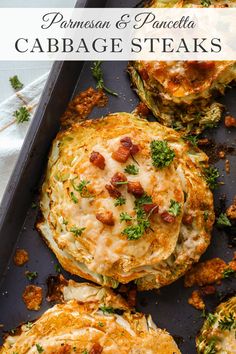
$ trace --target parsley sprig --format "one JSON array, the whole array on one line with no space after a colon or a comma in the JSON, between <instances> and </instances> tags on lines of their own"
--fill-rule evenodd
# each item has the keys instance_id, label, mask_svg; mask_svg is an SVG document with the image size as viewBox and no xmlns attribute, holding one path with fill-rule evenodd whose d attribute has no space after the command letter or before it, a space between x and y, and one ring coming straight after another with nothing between
<instances>
[{"instance_id":1,"label":"parsley sprig","mask_svg":"<svg viewBox=\"0 0 236 354\"><path fill-rule=\"evenodd\" d=\"M165 141L157 140L153 140L150 145L151 151L151 155L153 162L153 166L157 167L158 168L168 167L172 162L175 156L175 152L169 147L167 142Z\"/></svg>"},{"instance_id":2,"label":"parsley sprig","mask_svg":"<svg viewBox=\"0 0 236 354\"><path fill-rule=\"evenodd\" d=\"M70 233L71 231L76 237L81 236L83 232L86 228L85 227L79 228L75 226L74 226L70 229Z\"/></svg>"},{"instance_id":3,"label":"parsley sprig","mask_svg":"<svg viewBox=\"0 0 236 354\"><path fill-rule=\"evenodd\" d=\"M201 0L201 5L204 7L209 7L211 4L211 0Z\"/></svg>"},{"instance_id":4,"label":"parsley sprig","mask_svg":"<svg viewBox=\"0 0 236 354\"><path fill-rule=\"evenodd\" d=\"M231 277L236 275L235 269L234 271L232 268L228 268L224 270L223 273L223 278L226 279L230 278Z\"/></svg>"},{"instance_id":5,"label":"parsley sprig","mask_svg":"<svg viewBox=\"0 0 236 354\"><path fill-rule=\"evenodd\" d=\"M133 164L129 164L131 165L126 166L124 170L127 174L133 175L137 175L139 172L139 168Z\"/></svg>"},{"instance_id":6,"label":"parsley sprig","mask_svg":"<svg viewBox=\"0 0 236 354\"><path fill-rule=\"evenodd\" d=\"M89 191L87 187L88 184L90 184L90 181L85 180L81 180L81 181L78 186L77 184L76 186L75 182L74 182L77 177L71 181L72 185L75 191L79 192L79 193L82 198L91 198L92 196L92 195Z\"/></svg>"},{"instance_id":7,"label":"parsley sprig","mask_svg":"<svg viewBox=\"0 0 236 354\"><path fill-rule=\"evenodd\" d=\"M230 221L225 213L221 213L218 218L216 223L218 227L228 227L232 226L232 225Z\"/></svg>"},{"instance_id":8,"label":"parsley sprig","mask_svg":"<svg viewBox=\"0 0 236 354\"><path fill-rule=\"evenodd\" d=\"M126 212L122 212L120 215L120 220L121 222L126 221L124 222L131 221L132 221L132 217Z\"/></svg>"},{"instance_id":9,"label":"parsley sprig","mask_svg":"<svg viewBox=\"0 0 236 354\"><path fill-rule=\"evenodd\" d=\"M126 204L126 199L125 198L121 196L121 197L116 198L114 205L117 207L117 206L121 206L125 204Z\"/></svg>"},{"instance_id":10,"label":"parsley sprig","mask_svg":"<svg viewBox=\"0 0 236 354\"><path fill-rule=\"evenodd\" d=\"M152 198L146 194L145 193L142 197L138 198L135 201L135 205L136 217L134 220L132 217L132 221L134 221L134 223L123 230L122 234L127 236L128 240L136 240L140 238L141 238L148 228L150 228L150 224L149 217L151 215L146 215L146 214L143 208L143 205L152 203Z\"/></svg>"},{"instance_id":11,"label":"parsley sprig","mask_svg":"<svg viewBox=\"0 0 236 354\"><path fill-rule=\"evenodd\" d=\"M15 111L13 115L16 119L17 124L29 121L30 117L30 113L25 106L20 107L17 111Z\"/></svg>"},{"instance_id":12,"label":"parsley sprig","mask_svg":"<svg viewBox=\"0 0 236 354\"><path fill-rule=\"evenodd\" d=\"M229 315L225 316L220 320L219 321L219 328L222 330L226 330L230 331L232 328L236 328L236 320L235 316L233 312L230 312Z\"/></svg>"},{"instance_id":13,"label":"parsley sprig","mask_svg":"<svg viewBox=\"0 0 236 354\"><path fill-rule=\"evenodd\" d=\"M109 306L102 305L98 308L104 313L102 314L109 314L114 313L114 308Z\"/></svg>"},{"instance_id":14,"label":"parsley sprig","mask_svg":"<svg viewBox=\"0 0 236 354\"><path fill-rule=\"evenodd\" d=\"M43 347L39 344L36 344L36 346L38 353L43 353L44 351Z\"/></svg>"},{"instance_id":15,"label":"parsley sprig","mask_svg":"<svg viewBox=\"0 0 236 354\"><path fill-rule=\"evenodd\" d=\"M198 142L199 138L198 135L187 135L183 137L183 139L189 142L193 147L197 147L198 146Z\"/></svg>"},{"instance_id":16,"label":"parsley sprig","mask_svg":"<svg viewBox=\"0 0 236 354\"><path fill-rule=\"evenodd\" d=\"M179 215L181 211L181 207L180 203L174 200L171 200L170 202L170 206L168 212L174 216L178 216Z\"/></svg>"},{"instance_id":17,"label":"parsley sprig","mask_svg":"<svg viewBox=\"0 0 236 354\"><path fill-rule=\"evenodd\" d=\"M36 277L37 279L38 273L36 271L32 272L27 271L25 274L28 280L31 281L33 281Z\"/></svg>"},{"instance_id":18,"label":"parsley sprig","mask_svg":"<svg viewBox=\"0 0 236 354\"><path fill-rule=\"evenodd\" d=\"M103 73L101 67L102 62L100 61L95 61L93 64L92 68L91 66L92 74L94 78L97 82L96 88L98 89L102 89L108 93L114 96L118 96L118 94L105 86L103 77Z\"/></svg>"},{"instance_id":19,"label":"parsley sprig","mask_svg":"<svg viewBox=\"0 0 236 354\"><path fill-rule=\"evenodd\" d=\"M220 176L218 169L215 167L211 166L209 167L203 169L203 170L205 177L207 183L210 188L211 189L213 190L217 188L218 187L218 183L217 180Z\"/></svg>"},{"instance_id":20,"label":"parsley sprig","mask_svg":"<svg viewBox=\"0 0 236 354\"><path fill-rule=\"evenodd\" d=\"M17 75L13 75L15 76L9 78L10 83L12 87L14 90L18 90L23 88L23 84L19 79Z\"/></svg>"}]
</instances>

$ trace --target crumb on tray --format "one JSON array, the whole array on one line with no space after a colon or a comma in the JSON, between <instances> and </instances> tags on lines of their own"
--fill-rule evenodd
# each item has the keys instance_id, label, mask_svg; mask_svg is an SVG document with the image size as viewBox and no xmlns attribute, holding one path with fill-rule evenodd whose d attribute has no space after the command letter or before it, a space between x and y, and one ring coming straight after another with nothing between
<instances>
[{"instance_id":1,"label":"crumb on tray","mask_svg":"<svg viewBox=\"0 0 236 354\"><path fill-rule=\"evenodd\" d=\"M29 256L27 251L23 249L17 249L14 256L14 261L15 265L20 266L24 265L29 260Z\"/></svg>"},{"instance_id":2,"label":"crumb on tray","mask_svg":"<svg viewBox=\"0 0 236 354\"><path fill-rule=\"evenodd\" d=\"M36 311L40 309L40 306L42 302L43 296L43 292L42 288L34 285L27 285L22 295L23 300L28 310L32 310Z\"/></svg>"}]
</instances>

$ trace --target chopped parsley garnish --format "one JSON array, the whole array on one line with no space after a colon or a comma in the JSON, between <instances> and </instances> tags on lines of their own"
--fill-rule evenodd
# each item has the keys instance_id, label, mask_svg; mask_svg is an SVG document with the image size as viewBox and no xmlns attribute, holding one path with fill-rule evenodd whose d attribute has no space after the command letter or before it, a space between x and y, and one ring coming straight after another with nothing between
<instances>
[{"instance_id":1,"label":"chopped parsley garnish","mask_svg":"<svg viewBox=\"0 0 236 354\"><path fill-rule=\"evenodd\" d=\"M211 313L210 312L207 316L207 320L210 326L211 326L216 322L217 318L217 316Z\"/></svg>"},{"instance_id":2,"label":"chopped parsley garnish","mask_svg":"<svg viewBox=\"0 0 236 354\"><path fill-rule=\"evenodd\" d=\"M210 188L211 189L213 190L217 188L218 184L217 180L220 176L218 169L215 167L211 166L207 168L204 168L203 170L205 177L207 183Z\"/></svg>"},{"instance_id":3,"label":"chopped parsley garnish","mask_svg":"<svg viewBox=\"0 0 236 354\"><path fill-rule=\"evenodd\" d=\"M166 141L157 140L153 140L150 145L151 151L151 156L153 161L153 165L158 168L161 168L169 166L172 162L175 156L175 152L169 147Z\"/></svg>"},{"instance_id":4,"label":"chopped parsley garnish","mask_svg":"<svg viewBox=\"0 0 236 354\"><path fill-rule=\"evenodd\" d=\"M124 229L122 233L123 234L127 236L128 240L136 240L142 237L147 228L151 227L150 226L150 224L149 220L146 219L146 220L139 221L137 225L130 226Z\"/></svg>"},{"instance_id":5,"label":"chopped parsley garnish","mask_svg":"<svg viewBox=\"0 0 236 354\"><path fill-rule=\"evenodd\" d=\"M44 351L43 347L39 344L36 344L36 346L38 353L40 353L44 352Z\"/></svg>"},{"instance_id":6,"label":"chopped parsley garnish","mask_svg":"<svg viewBox=\"0 0 236 354\"><path fill-rule=\"evenodd\" d=\"M224 278L226 279L236 275L236 271L231 268L228 268L224 270L223 273L223 278Z\"/></svg>"},{"instance_id":7,"label":"chopped parsley garnish","mask_svg":"<svg viewBox=\"0 0 236 354\"><path fill-rule=\"evenodd\" d=\"M136 224L131 225L124 229L122 233L123 234L127 236L128 240L136 240L143 236L145 232L150 226L150 222L148 219L148 217L142 207L145 204L151 204L153 199L149 196L145 194L141 198L137 198L135 202L136 220L135 219Z\"/></svg>"},{"instance_id":8,"label":"chopped parsley garnish","mask_svg":"<svg viewBox=\"0 0 236 354\"><path fill-rule=\"evenodd\" d=\"M99 307L99 308L103 313L104 314L110 313L114 313L114 308L109 306L102 305L102 306Z\"/></svg>"},{"instance_id":9,"label":"chopped parsley garnish","mask_svg":"<svg viewBox=\"0 0 236 354\"><path fill-rule=\"evenodd\" d=\"M33 327L33 323L31 322L27 322L26 325L25 325L27 329L31 329Z\"/></svg>"},{"instance_id":10,"label":"chopped parsley garnish","mask_svg":"<svg viewBox=\"0 0 236 354\"><path fill-rule=\"evenodd\" d=\"M78 203L78 199L72 191L70 194L72 200L76 205Z\"/></svg>"},{"instance_id":11,"label":"chopped parsley garnish","mask_svg":"<svg viewBox=\"0 0 236 354\"><path fill-rule=\"evenodd\" d=\"M137 175L139 173L139 169L136 165L132 164L131 164L127 166L126 166L124 170L127 174L133 175Z\"/></svg>"},{"instance_id":12,"label":"chopped parsley garnish","mask_svg":"<svg viewBox=\"0 0 236 354\"><path fill-rule=\"evenodd\" d=\"M183 139L189 142L193 147L197 147L198 146L198 142L199 138L198 135L187 135L183 137Z\"/></svg>"},{"instance_id":13,"label":"chopped parsley garnish","mask_svg":"<svg viewBox=\"0 0 236 354\"><path fill-rule=\"evenodd\" d=\"M82 352L82 354L89 354L89 353L87 349L84 349Z\"/></svg>"},{"instance_id":14,"label":"chopped parsley garnish","mask_svg":"<svg viewBox=\"0 0 236 354\"><path fill-rule=\"evenodd\" d=\"M57 273L61 273L61 269L59 265L57 263L55 266L55 270Z\"/></svg>"},{"instance_id":15,"label":"chopped parsley garnish","mask_svg":"<svg viewBox=\"0 0 236 354\"><path fill-rule=\"evenodd\" d=\"M152 204L153 202L151 196L150 196L146 194L145 193L142 197L138 198L135 200L135 204L136 208L140 207L139 208L146 204Z\"/></svg>"},{"instance_id":16,"label":"chopped parsley garnish","mask_svg":"<svg viewBox=\"0 0 236 354\"><path fill-rule=\"evenodd\" d=\"M18 90L23 88L23 82L22 84L18 77L19 76L15 75L14 76L9 78L10 83L12 87L14 90Z\"/></svg>"},{"instance_id":17,"label":"chopped parsley garnish","mask_svg":"<svg viewBox=\"0 0 236 354\"><path fill-rule=\"evenodd\" d=\"M38 273L36 271L32 272L27 271L25 274L28 280L31 281L33 281L36 277L37 279Z\"/></svg>"},{"instance_id":18,"label":"chopped parsley garnish","mask_svg":"<svg viewBox=\"0 0 236 354\"><path fill-rule=\"evenodd\" d=\"M232 328L236 328L236 320L235 316L233 312L230 312L228 316L223 316L225 317L220 320L219 321L219 328L222 330L229 330L229 332Z\"/></svg>"},{"instance_id":19,"label":"chopped parsley garnish","mask_svg":"<svg viewBox=\"0 0 236 354\"><path fill-rule=\"evenodd\" d=\"M120 221L122 222L123 221L127 221L125 222L130 221L132 220L132 218L128 213L124 212L123 211L120 215Z\"/></svg>"},{"instance_id":20,"label":"chopped parsley garnish","mask_svg":"<svg viewBox=\"0 0 236 354\"><path fill-rule=\"evenodd\" d=\"M126 199L123 197L118 197L115 201L114 205L117 206L121 206L125 204L126 204Z\"/></svg>"},{"instance_id":21,"label":"chopped parsley garnish","mask_svg":"<svg viewBox=\"0 0 236 354\"><path fill-rule=\"evenodd\" d=\"M24 107L20 107L17 111L15 111L13 115L16 119L17 124L29 121L30 117L30 113L27 109L27 108L23 106Z\"/></svg>"},{"instance_id":22,"label":"chopped parsley garnish","mask_svg":"<svg viewBox=\"0 0 236 354\"><path fill-rule=\"evenodd\" d=\"M129 183L128 181L119 181L114 183L117 185L125 185Z\"/></svg>"},{"instance_id":23,"label":"chopped parsley garnish","mask_svg":"<svg viewBox=\"0 0 236 354\"><path fill-rule=\"evenodd\" d=\"M217 339L214 338L210 339L210 340L204 350L204 354L215 354L217 353L216 346L216 340Z\"/></svg>"},{"instance_id":24,"label":"chopped parsley garnish","mask_svg":"<svg viewBox=\"0 0 236 354\"><path fill-rule=\"evenodd\" d=\"M203 213L204 217L204 221L207 221L209 217L209 211L207 210L206 209Z\"/></svg>"},{"instance_id":25,"label":"chopped parsley garnish","mask_svg":"<svg viewBox=\"0 0 236 354\"><path fill-rule=\"evenodd\" d=\"M68 225L68 221L63 218L63 223L64 225Z\"/></svg>"},{"instance_id":26,"label":"chopped parsley garnish","mask_svg":"<svg viewBox=\"0 0 236 354\"><path fill-rule=\"evenodd\" d=\"M218 218L217 221L217 223L216 223L218 227L228 227L232 226L230 221L225 213L221 213Z\"/></svg>"},{"instance_id":27,"label":"chopped parsley garnish","mask_svg":"<svg viewBox=\"0 0 236 354\"><path fill-rule=\"evenodd\" d=\"M98 322L98 326L100 327L104 327L104 323L100 322Z\"/></svg>"},{"instance_id":28,"label":"chopped parsley garnish","mask_svg":"<svg viewBox=\"0 0 236 354\"><path fill-rule=\"evenodd\" d=\"M86 228L85 227L79 228L75 226L74 226L70 229L70 233L71 231L76 237L81 236L83 232Z\"/></svg>"},{"instance_id":29,"label":"chopped parsley garnish","mask_svg":"<svg viewBox=\"0 0 236 354\"><path fill-rule=\"evenodd\" d=\"M204 7L209 7L211 5L211 1L209 0L201 0L201 5Z\"/></svg>"},{"instance_id":30,"label":"chopped parsley garnish","mask_svg":"<svg viewBox=\"0 0 236 354\"><path fill-rule=\"evenodd\" d=\"M91 198L92 196L92 195L89 191L87 187L87 185L91 182L89 181L83 180L78 184L80 185L75 185L74 180L71 181L71 182L74 189L78 192L79 192L80 196L83 198Z\"/></svg>"},{"instance_id":31,"label":"chopped parsley garnish","mask_svg":"<svg viewBox=\"0 0 236 354\"><path fill-rule=\"evenodd\" d=\"M101 67L102 62L100 61L95 61L93 64L92 68L91 66L92 74L94 78L97 82L96 88L98 89L102 89L108 93L114 96L118 96L119 95L115 92L106 87L104 83L103 74Z\"/></svg>"},{"instance_id":32,"label":"chopped parsley garnish","mask_svg":"<svg viewBox=\"0 0 236 354\"><path fill-rule=\"evenodd\" d=\"M178 216L179 215L181 211L181 207L180 203L174 200L171 200L170 203L170 207L168 211L168 212L174 216Z\"/></svg>"}]
</instances>

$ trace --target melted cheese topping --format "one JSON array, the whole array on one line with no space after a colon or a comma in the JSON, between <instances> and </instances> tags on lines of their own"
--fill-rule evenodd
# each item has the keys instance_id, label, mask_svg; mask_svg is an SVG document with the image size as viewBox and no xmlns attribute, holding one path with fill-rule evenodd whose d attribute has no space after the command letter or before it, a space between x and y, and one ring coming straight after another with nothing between
<instances>
[{"instance_id":1,"label":"melted cheese topping","mask_svg":"<svg viewBox=\"0 0 236 354\"><path fill-rule=\"evenodd\" d=\"M82 124L76 124L67 132L60 133L54 142L49 162L46 180L43 186L41 205L44 221L38 225L48 243L66 270L103 284L118 281L125 283L153 273L157 282L159 271L162 275L162 281L158 279L158 284L171 282L181 274L180 270L174 270L171 277L165 270L167 266L165 262L173 267L173 254L175 259L185 256L184 262L186 268L203 253L209 242L209 233L213 220L212 196L197 166L198 160L206 161L206 156L197 152L193 159L188 153L189 147L182 141L177 133L161 126L157 123L149 123L129 114L121 113L96 121L88 121ZM123 185L119 189L126 200L126 204L121 206L114 206L115 199L110 196L105 187L116 172L123 172L126 165L133 163L131 158L125 163L119 163L112 158L112 153L119 148L120 139L126 136L130 137L135 144L139 144L140 150L135 157L139 165L139 174L134 176L127 174L128 181L139 181L146 192L159 207L159 213L150 217L151 229L146 231L140 239L131 241L122 232L128 224L120 221L120 212L127 212L130 216L135 216L135 197L127 191L127 186ZM153 167L150 152L150 144L151 140L166 140L171 148L175 151L175 158L172 164L168 167L157 169ZM161 213L169 210L171 200L177 201L181 208L180 214L174 219L173 223L167 223L162 219ZM96 219L96 213L102 211L112 211L115 222L114 226L107 226ZM73 188L73 183L77 185L83 180L90 181L88 188L94 198L84 198ZM102 170L90 163L89 158L92 151L100 152L105 159L106 167ZM191 226L183 228L182 221L184 212L193 216L195 220ZM203 208L209 210L208 231L204 230L206 223L203 219L202 200L205 200ZM75 225L78 228L85 228L81 236L77 236L71 231ZM77 197L76 204L71 197L71 192ZM184 202L184 196L189 195ZM195 184L200 191L196 191Z\"/></svg>"},{"instance_id":2,"label":"melted cheese topping","mask_svg":"<svg viewBox=\"0 0 236 354\"><path fill-rule=\"evenodd\" d=\"M24 325L19 329L20 334L7 337L3 346L0 350L0 354L14 354L12 353L25 354L38 353L38 347L48 354L59 353L80 353L83 351L92 352L98 345L104 354L127 353L174 354L172 353L181 354L172 337L166 331L157 328L150 317L146 318L142 313L131 313L128 309L122 315L103 313L98 307L108 305L114 309L125 309L124 306L119 306L122 300L109 290L89 284L79 284L69 280L68 286L63 286L62 291L73 298L64 304L56 305L44 313L30 328Z\"/></svg>"}]
</instances>

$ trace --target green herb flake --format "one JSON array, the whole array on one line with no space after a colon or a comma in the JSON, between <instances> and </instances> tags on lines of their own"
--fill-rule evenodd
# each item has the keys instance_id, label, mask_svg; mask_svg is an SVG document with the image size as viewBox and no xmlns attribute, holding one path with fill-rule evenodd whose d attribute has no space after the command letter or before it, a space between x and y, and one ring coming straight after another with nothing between
<instances>
[{"instance_id":1,"label":"green herb flake","mask_svg":"<svg viewBox=\"0 0 236 354\"><path fill-rule=\"evenodd\" d=\"M218 184L217 180L220 176L218 169L215 167L211 166L207 168L204 168L203 170L207 184L208 184L209 188L213 190L217 188L218 186Z\"/></svg>"},{"instance_id":2,"label":"green herb flake","mask_svg":"<svg viewBox=\"0 0 236 354\"><path fill-rule=\"evenodd\" d=\"M92 64L94 65L91 67L92 74L97 83L96 88L98 89L102 89L108 93L114 96L118 96L119 95L115 92L106 87L104 83L102 68L101 69L102 62L100 61L96 61Z\"/></svg>"},{"instance_id":3,"label":"green herb flake","mask_svg":"<svg viewBox=\"0 0 236 354\"><path fill-rule=\"evenodd\" d=\"M128 213L124 212L123 211L120 215L120 220L121 222L125 221L125 222L133 220L132 219L132 218Z\"/></svg>"},{"instance_id":4,"label":"green herb flake","mask_svg":"<svg viewBox=\"0 0 236 354\"><path fill-rule=\"evenodd\" d=\"M179 215L181 211L181 207L180 203L174 200L171 200L170 203L170 207L168 211L168 212L174 216L178 216Z\"/></svg>"},{"instance_id":5,"label":"green herb flake","mask_svg":"<svg viewBox=\"0 0 236 354\"><path fill-rule=\"evenodd\" d=\"M102 305L102 306L99 307L99 308L103 313L104 314L110 314L114 313L114 308L109 306Z\"/></svg>"},{"instance_id":6,"label":"green herb flake","mask_svg":"<svg viewBox=\"0 0 236 354\"><path fill-rule=\"evenodd\" d=\"M216 340L217 339L213 338L211 339L210 339L204 350L204 354L215 354L217 353L216 346Z\"/></svg>"},{"instance_id":7,"label":"green herb flake","mask_svg":"<svg viewBox=\"0 0 236 354\"><path fill-rule=\"evenodd\" d=\"M90 181L84 180L83 180L78 184L80 185L75 185L74 180L71 181L71 182L74 189L78 192L79 192L80 196L83 198L91 198L92 196L92 195L89 191L87 187L88 184L90 184Z\"/></svg>"},{"instance_id":8,"label":"green herb flake","mask_svg":"<svg viewBox=\"0 0 236 354\"><path fill-rule=\"evenodd\" d=\"M19 76L15 75L14 76L9 78L10 83L12 87L14 90L18 90L23 88L23 82L22 84L18 77Z\"/></svg>"},{"instance_id":9,"label":"green herb flake","mask_svg":"<svg viewBox=\"0 0 236 354\"><path fill-rule=\"evenodd\" d=\"M187 135L183 137L183 139L190 143L193 147L197 147L198 146L198 142L199 138L198 135Z\"/></svg>"},{"instance_id":10,"label":"green herb flake","mask_svg":"<svg viewBox=\"0 0 236 354\"><path fill-rule=\"evenodd\" d=\"M16 121L18 124L29 121L30 117L30 113L27 109L27 108L23 106L24 107L20 107L17 111L15 111L13 115L16 119Z\"/></svg>"},{"instance_id":11,"label":"green herb flake","mask_svg":"<svg viewBox=\"0 0 236 354\"><path fill-rule=\"evenodd\" d=\"M143 206L144 205L148 204L152 204L153 202L151 196L150 196L145 193L142 197L138 198L135 200L135 204L136 208L139 208Z\"/></svg>"},{"instance_id":12,"label":"green herb flake","mask_svg":"<svg viewBox=\"0 0 236 354\"><path fill-rule=\"evenodd\" d=\"M81 354L89 354L88 350L86 349L84 349Z\"/></svg>"},{"instance_id":13,"label":"green herb flake","mask_svg":"<svg viewBox=\"0 0 236 354\"><path fill-rule=\"evenodd\" d=\"M230 331L232 328L236 328L236 320L235 316L233 312L230 312L229 315L225 316L220 320L219 319L218 325L219 323L219 328L226 331L226 330Z\"/></svg>"},{"instance_id":14,"label":"green herb flake","mask_svg":"<svg viewBox=\"0 0 236 354\"><path fill-rule=\"evenodd\" d=\"M30 330L33 326L33 323L31 322L27 322L25 326L26 326L26 328Z\"/></svg>"},{"instance_id":15,"label":"green herb flake","mask_svg":"<svg viewBox=\"0 0 236 354\"><path fill-rule=\"evenodd\" d=\"M150 222L147 220L143 220L143 221L138 223L137 225L133 225L128 227L123 230L122 234L127 236L127 239L130 240L136 240L140 239L143 235L145 233L146 229L150 227Z\"/></svg>"},{"instance_id":16,"label":"green herb flake","mask_svg":"<svg viewBox=\"0 0 236 354\"><path fill-rule=\"evenodd\" d=\"M232 268L228 268L224 270L223 273L223 278L224 278L226 279L236 275L235 269L234 271Z\"/></svg>"},{"instance_id":17,"label":"green herb flake","mask_svg":"<svg viewBox=\"0 0 236 354\"><path fill-rule=\"evenodd\" d=\"M34 279L38 277L38 273L36 271L32 272L27 271L25 274L27 278L29 281L33 281Z\"/></svg>"},{"instance_id":18,"label":"green herb flake","mask_svg":"<svg viewBox=\"0 0 236 354\"><path fill-rule=\"evenodd\" d=\"M217 316L211 313L208 313L207 318L208 323L210 326L214 325L215 321L216 323L217 317Z\"/></svg>"},{"instance_id":19,"label":"green herb flake","mask_svg":"<svg viewBox=\"0 0 236 354\"><path fill-rule=\"evenodd\" d=\"M86 228L85 227L79 228L75 226L74 226L70 229L70 233L71 231L76 237L81 236L83 232Z\"/></svg>"},{"instance_id":20,"label":"green herb flake","mask_svg":"<svg viewBox=\"0 0 236 354\"><path fill-rule=\"evenodd\" d=\"M210 211L206 210L203 212L204 220L205 221L207 221L209 217L209 212Z\"/></svg>"},{"instance_id":21,"label":"green herb flake","mask_svg":"<svg viewBox=\"0 0 236 354\"><path fill-rule=\"evenodd\" d=\"M38 353L43 353L44 351L43 347L39 344L36 344L36 346Z\"/></svg>"},{"instance_id":22,"label":"green herb flake","mask_svg":"<svg viewBox=\"0 0 236 354\"><path fill-rule=\"evenodd\" d=\"M72 191L70 194L72 200L76 205L78 203L78 199Z\"/></svg>"},{"instance_id":23,"label":"green herb flake","mask_svg":"<svg viewBox=\"0 0 236 354\"><path fill-rule=\"evenodd\" d=\"M211 5L211 1L209 0L201 0L201 5L204 7L209 7Z\"/></svg>"},{"instance_id":24,"label":"green herb flake","mask_svg":"<svg viewBox=\"0 0 236 354\"><path fill-rule=\"evenodd\" d=\"M151 151L151 155L153 162L153 166L157 167L158 168L168 167L172 162L175 156L175 152L169 147L166 141L154 140L153 140L150 145Z\"/></svg>"},{"instance_id":25,"label":"green herb flake","mask_svg":"<svg viewBox=\"0 0 236 354\"><path fill-rule=\"evenodd\" d=\"M114 205L117 207L117 206L121 206L125 204L126 204L126 199L123 197L118 197L115 201Z\"/></svg>"},{"instance_id":26,"label":"green herb flake","mask_svg":"<svg viewBox=\"0 0 236 354\"><path fill-rule=\"evenodd\" d=\"M225 213L221 213L218 218L216 223L218 227L228 227L232 226L230 221Z\"/></svg>"},{"instance_id":27,"label":"green herb flake","mask_svg":"<svg viewBox=\"0 0 236 354\"><path fill-rule=\"evenodd\" d=\"M59 265L57 264L56 263L55 267L54 267L56 272L60 274L61 273L61 269Z\"/></svg>"},{"instance_id":28,"label":"green herb flake","mask_svg":"<svg viewBox=\"0 0 236 354\"><path fill-rule=\"evenodd\" d=\"M128 173L126 174L134 175L138 175L139 171L139 169L136 165L132 164L131 164L127 166L126 166L124 170L124 172Z\"/></svg>"},{"instance_id":29,"label":"green herb flake","mask_svg":"<svg viewBox=\"0 0 236 354\"><path fill-rule=\"evenodd\" d=\"M98 326L100 327L104 327L104 323L100 322L98 322Z\"/></svg>"}]
</instances>

